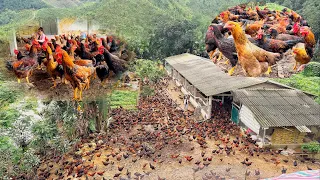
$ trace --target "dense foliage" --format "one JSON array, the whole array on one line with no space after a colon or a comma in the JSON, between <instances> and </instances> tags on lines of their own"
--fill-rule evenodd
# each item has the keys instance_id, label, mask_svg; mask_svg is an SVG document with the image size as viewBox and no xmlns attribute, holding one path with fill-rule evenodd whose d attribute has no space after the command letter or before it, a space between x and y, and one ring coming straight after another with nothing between
<instances>
[{"instance_id":1,"label":"dense foliage","mask_svg":"<svg viewBox=\"0 0 320 180\"><path fill-rule=\"evenodd\" d=\"M301 73L305 76L310 77L317 76L315 77L320 77L320 63L316 62L311 62L307 64L303 72Z\"/></svg>"},{"instance_id":2,"label":"dense foliage","mask_svg":"<svg viewBox=\"0 0 320 180\"><path fill-rule=\"evenodd\" d=\"M133 65L133 69L130 69L135 72L138 77L145 81L146 80L152 83L157 83L160 79L160 78L164 76L164 70L160 68L160 62L150 61L152 60L137 59L139 60L134 61Z\"/></svg>"},{"instance_id":3,"label":"dense foliage","mask_svg":"<svg viewBox=\"0 0 320 180\"><path fill-rule=\"evenodd\" d=\"M17 11L25 9L39 9L44 8L48 6L46 3L41 0L0 0L0 11L2 11L8 9L12 10Z\"/></svg>"},{"instance_id":4,"label":"dense foliage","mask_svg":"<svg viewBox=\"0 0 320 180\"><path fill-rule=\"evenodd\" d=\"M320 151L320 144L317 142L310 142L310 143L302 145L302 149L305 150L306 150L313 153L319 153Z\"/></svg>"},{"instance_id":5,"label":"dense foliage","mask_svg":"<svg viewBox=\"0 0 320 180\"><path fill-rule=\"evenodd\" d=\"M320 11L319 12L320 6L320 2L317 0L269 0L269 2L273 2L284 6L294 10L307 20L313 31L317 37L318 39L320 36L320 25L319 21Z\"/></svg>"}]
</instances>

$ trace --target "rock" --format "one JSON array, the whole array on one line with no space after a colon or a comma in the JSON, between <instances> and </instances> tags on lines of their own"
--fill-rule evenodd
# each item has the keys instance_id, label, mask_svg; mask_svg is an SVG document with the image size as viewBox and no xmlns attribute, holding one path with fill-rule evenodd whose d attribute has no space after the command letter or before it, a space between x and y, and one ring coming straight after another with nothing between
<instances>
[{"instance_id":1,"label":"rock","mask_svg":"<svg viewBox=\"0 0 320 180\"><path fill-rule=\"evenodd\" d=\"M155 150L149 143L145 142L142 144L142 146L146 151L151 153L155 153Z\"/></svg>"},{"instance_id":2,"label":"rock","mask_svg":"<svg viewBox=\"0 0 320 180\"><path fill-rule=\"evenodd\" d=\"M154 127L151 125L144 125L144 127L145 131L153 133L154 131Z\"/></svg>"}]
</instances>

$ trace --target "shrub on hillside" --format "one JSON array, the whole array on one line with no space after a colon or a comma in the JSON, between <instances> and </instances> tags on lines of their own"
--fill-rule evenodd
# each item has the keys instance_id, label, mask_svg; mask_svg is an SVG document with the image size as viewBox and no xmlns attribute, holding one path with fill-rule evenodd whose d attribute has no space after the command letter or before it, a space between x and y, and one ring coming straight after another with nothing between
<instances>
[{"instance_id":1,"label":"shrub on hillside","mask_svg":"<svg viewBox=\"0 0 320 180\"><path fill-rule=\"evenodd\" d=\"M308 77L312 77L317 76L315 77L320 77L320 63L318 62L311 62L307 64L305 68L302 72L303 75Z\"/></svg>"}]
</instances>

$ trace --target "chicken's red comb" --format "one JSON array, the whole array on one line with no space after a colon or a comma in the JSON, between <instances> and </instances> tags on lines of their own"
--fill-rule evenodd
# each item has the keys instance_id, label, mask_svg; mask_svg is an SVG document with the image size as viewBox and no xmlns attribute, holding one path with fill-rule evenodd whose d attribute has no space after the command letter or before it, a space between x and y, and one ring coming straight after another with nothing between
<instances>
[{"instance_id":1,"label":"chicken's red comb","mask_svg":"<svg viewBox=\"0 0 320 180\"><path fill-rule=\"evenodd\" d=\"M104 50L104 46L99 46L98 50Z\"/></svg>"},{"instance_id":2,"label":"chicken's red comb","mask_svg":"<svg viewBox=\"0 0 320 180\"><path fill-rule=\"evenodd\" d=\"M300 33L303 34L308 34L309 33L309 29L308 28L304 26L305 27L301 27L300 29Z\"/></svg>"},{"instance_id":3,"label":"chicken's red comb","mask_svg":"<svg viewBox=\"0 0 320 180\"><path fill-rule=\"evenodd\" d=\"M18 55L19 51L16 49L14 49L14 54Z\"/></svg>"},{"instance_id":4,"label":"chicken's red comb","mask_svg":"<svg viewBox=\"0 0 320 180\"><path fill-rule=\"evenodd\" d=\"M294 23L293 27L298 27L299 25L299 23L297 22L295 23Z\"/></svg>"},{"instance_id":5,"label":"chicken's red comb","mask_svg":"<svg viewBox=\"0 0 320 180\"><path fill-rule=\"evenodd\" d=\"M47 47L48 43L47 41L44 41L42 45L42 47Z\"/></svg>"},{"instance_id":6,"label":"chicken's red comb","mask_svg":"<svg viewBox=\"0 0 320 180\"><path fill-rule=\"evenodd\" d=\"M55 52L59 52L57 53L61 52L61 46L59 45L57 45L55 49Z\"/></svg>"},{"instance_id":7,"label":"chicken's red comb","mask_svg":"<svg viewBox=\"0 0 320 180\"><path fill-rule=\"evenodd\" d=\"M104 52L104 48L105 47L101 46L98 48L99 54L103 54Z\"/></svg>"}]
</instances>

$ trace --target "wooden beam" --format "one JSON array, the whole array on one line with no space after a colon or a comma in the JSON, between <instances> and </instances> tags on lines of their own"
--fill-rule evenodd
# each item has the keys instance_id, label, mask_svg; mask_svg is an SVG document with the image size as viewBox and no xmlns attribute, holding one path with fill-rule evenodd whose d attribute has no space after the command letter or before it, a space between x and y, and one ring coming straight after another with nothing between
<instances>
[{"instance_id":1,"label":"wooden beam","mask_svg":"<svg viewBox=\"0 0 320 180\"><path fill-rule=\"evenodd\" d=\"M229 96L229 97L234 95L231 94L219 94L214 96Z\"/></svg>"},{"instance_id":2,"label":"wooden beam","mask_svg":"<svg viewBox=\"0 0 320 180\"><path fill-rule=\"evenodd\" d=\"M15 29L14 28L12 31L12 37L10 41L9 40L10 44L10 52L11 56L15 56L14 51L14 49L17 49L16 33Z\"/></svg>"},{"instance_id":3,"label":"wooden beam","mask_svg":"<svg viewBox=\"0 0 320 180\"><path fill-rule=\"evenodd\" d=\"M56 23L57 29L57 35L61 34L59 26L60 21L57 17L56 19Z\"/></svg>"},{"instance_id":4,"label":"wooden beam","mask_svg":"<svg viewBox=\"0 0 320 180\"><path fill-rule=\"evenodd\" d=\"M263 134L263 138L262 142L263 146L265 145L265 141L266 129L264 128Z\"/></svg>"},{"instance_id":5,"label":"wooden beam","mask_svg":"<svg viewBox=\"0 0 320 180\"><path fill-rule=\"evenodd\" d=\"M208 108L207 110L208 112L207 111L208 116L207 119L210 119L211 118L212 106L212 96L209 96L208 102L209 100L208 104Z\"/></svg>"}]
</instances>

